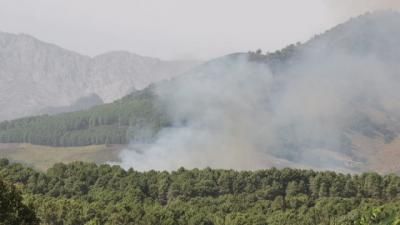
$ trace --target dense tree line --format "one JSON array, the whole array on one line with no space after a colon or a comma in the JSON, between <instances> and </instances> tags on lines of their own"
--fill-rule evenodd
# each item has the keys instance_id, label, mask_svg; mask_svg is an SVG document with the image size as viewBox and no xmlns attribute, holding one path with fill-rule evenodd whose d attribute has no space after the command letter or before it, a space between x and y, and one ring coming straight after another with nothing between
<instances>
[{"instance_id":1,"label":"dense tree line","mask_svg":"<svg viewBox=\"0 0 400 225\"><path fill-rule=\"evenodd\" d=\"M189 170L182 168L173 172L159 172L155 171L139 172L132 169L125 171L118 166L98 165L88 163L56 164L45 173L36 172L19 164L11 164L6 160L0 160L0 178L13 183L23 191L25 204L32 206L42 224L155 224L207 224L211 225L280 224L395 224L400 215L400 177L393 175L382 176L375 173L367 173L356 175L348 175L331 172L317 172L309 170L287 169L273 169L253 171L216 170L212 169L195 169Z\"/></svg>"},{"instance_id":2,"label":"dense tree line","mask_svg":"<svg viewBox=\"0 0 400 225\"><path fill-rule=\"evenodd\" d=\"M80 146L98 144L125 144L132 138L143 135L139 133L145 125L148 132L149 138L161 127L166 125L167 120L154 99L151 88L149 88L143 91L139 91L132 94L112 103L94 107L88 110L61 114L53 116L46 115L19 119L0 123L0 142L5 143L28 143L41 145L58 146ZM136 132L130 132L130 130L135 130ZM128 129L132 127L136 129Z\"/></svg>"}]
</instances>

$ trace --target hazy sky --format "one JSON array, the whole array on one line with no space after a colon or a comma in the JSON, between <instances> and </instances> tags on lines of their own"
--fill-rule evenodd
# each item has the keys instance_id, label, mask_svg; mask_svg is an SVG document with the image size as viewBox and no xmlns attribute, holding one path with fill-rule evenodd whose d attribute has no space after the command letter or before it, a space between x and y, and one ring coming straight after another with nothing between
<instances>
[{"instance_id":1,"label":"hazy sky","mask_svg":"<svg viewBox=\"0 0 400 225\"><path fill-rule=\"evenodd\" d=\"M400 1L388 0L254 0L0 0L0 31L15 33L27 33L38 38L87 55L95 55L111 50L126 50L143 55L159 57L165 59L178 59L187 58L206 59L234 52L253 50L260 48L266 51L273 51L295 42L307 40L315 34L322 32L352 16L359 14L367 10L394 7L398 6Z\"/></svg>"}]
</instances>

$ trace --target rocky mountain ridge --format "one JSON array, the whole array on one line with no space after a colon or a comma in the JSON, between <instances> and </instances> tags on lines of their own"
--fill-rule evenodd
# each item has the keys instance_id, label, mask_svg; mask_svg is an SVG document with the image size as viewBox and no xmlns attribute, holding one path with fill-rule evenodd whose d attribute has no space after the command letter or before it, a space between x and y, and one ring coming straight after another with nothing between
<instances>
[{"instance_id":1,"label":"rocky mountain ridge","mask_svg":"<svg viewBox=\"0 0 400 225\"><path fill-rule=\"evenodd\" d=\"M94 57L90 57L66 50L55 45L46 43L26 34L12 34L0 32L0 108L0 120L5 120L37 114L45 108L52 107L65 107L71 105L80 98L96 94L105 102L111 102L128 94L135 89L142 89L152 83L158 81L171 78L193 67L198 62L190 61L165 61L155 58L140 56L132 53L120 51L106 53Z\"/></svg>"}]
</instances>

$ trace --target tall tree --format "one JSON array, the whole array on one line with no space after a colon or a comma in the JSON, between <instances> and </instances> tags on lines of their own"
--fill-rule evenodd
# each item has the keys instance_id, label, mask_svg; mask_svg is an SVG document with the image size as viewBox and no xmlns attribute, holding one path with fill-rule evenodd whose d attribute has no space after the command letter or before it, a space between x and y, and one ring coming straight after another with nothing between
<instances>
[{"instance_id":1,"label":"tall tree","mask_svg":"<svg viewBox=\"0 0 400 225\"><path fill-rule=\"evenodd\" d=\"M35 212L22 203L22 198L20 194L13 185L8 184L1 180L0 181L0 225L35 225L39 224L39 220L36 217Z\"/></svg>"}]
</instances>

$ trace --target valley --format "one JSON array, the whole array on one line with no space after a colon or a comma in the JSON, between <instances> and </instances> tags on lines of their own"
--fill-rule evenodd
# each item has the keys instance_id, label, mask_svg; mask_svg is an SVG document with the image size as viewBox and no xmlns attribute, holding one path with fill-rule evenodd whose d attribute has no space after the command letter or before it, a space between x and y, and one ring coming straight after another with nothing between
<instances>
[{"instance_id":1,"label":"valley","mask_svg":"<svg viewBox=\"0 0 400 225\"><path fill-rule=\"evenodd\" d=\"M120 99L79 111L23 118L0 123L0 143L24 143L56 147L85 147L104 145L115 145L146 144L144 149L130 150L126 148L119 160L125 168L173 170L181 166L203 168L209 166L217 168L260 169L267 167L291 167L348 172L361 172L373 170L383 173L400 172L396 163L400 120L400 105L397 97L399 86L397 57L400 53L396 40L400 39L400 30L397 25L400 21L400 15L396 12L378 12L359 16L335 27L302 44L292 45L273 53L265 54L252 52L231 54L208 61L172 79L155 83L141 90L136 90ZM387 33L392 34L388 42ZM221 162L218 157L225 157Z\"/></svg>"},{"instance_id":2,"label":"valley","mask_svg":"<svg viewBox=\"0 0 400 225\"><path fill-rule=\"evenodd\" d=\"M391 0L317 1L210 1L73 1L19 1L0 0L0 28L14 33L0 32L0 225L400 225L400 3ZM31 32L42 39L22 32Z\"/></svg>"}]
</instances>

